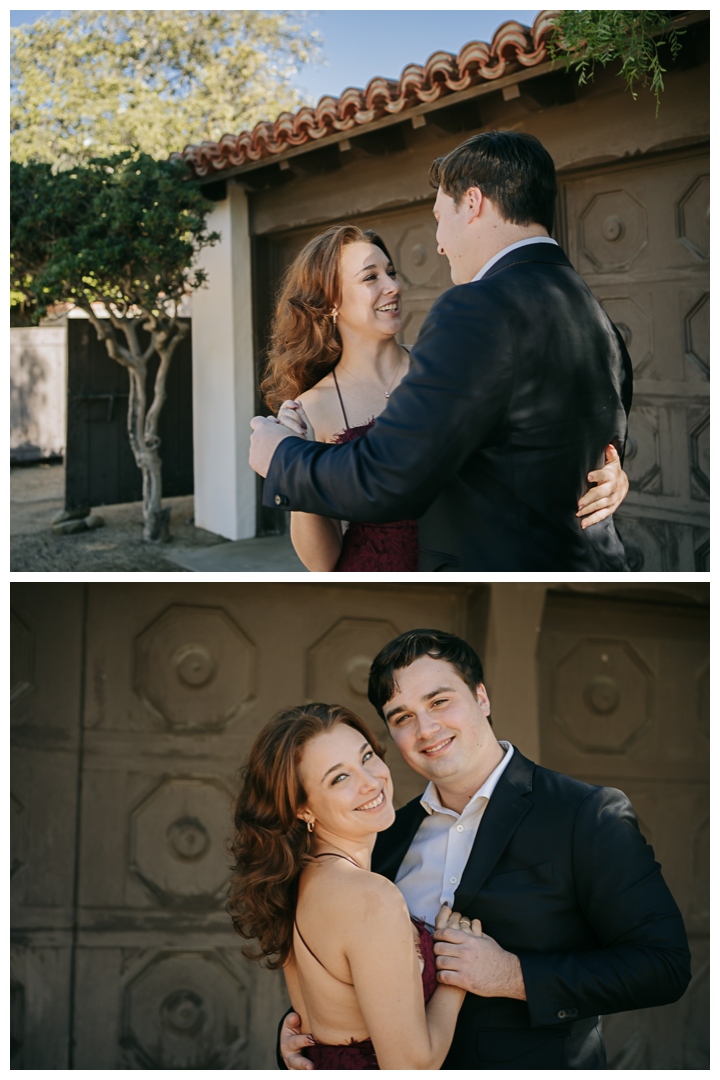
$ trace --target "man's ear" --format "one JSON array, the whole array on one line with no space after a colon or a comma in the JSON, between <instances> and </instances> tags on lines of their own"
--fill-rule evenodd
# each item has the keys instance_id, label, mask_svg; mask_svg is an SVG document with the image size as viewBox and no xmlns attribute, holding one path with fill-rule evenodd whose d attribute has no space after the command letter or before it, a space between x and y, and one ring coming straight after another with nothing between
<instances>
[{"instance_id":1,"label":"man's ear","mask_svg":"<svg viewBox=\"0 0 720 1080\"><path fill-rule=\"evenodd\" d=\"M478 218L481 212L483 202L485 197L478 187L470 187L466 192L464 198L464 205L466 212L468 224Z\"/></svg>"},{"instance_id":2,"label":"man's ear","mask_svg":"<svg viewBox=\"0 0 720 1080\"><path fill-rule=\"evenodd\" d=\"M485 685L483 683L479 683L476 689L477 699L482 711L485 716L489 716L491 710L489 698Z\"/></svg>"}]
</instances>

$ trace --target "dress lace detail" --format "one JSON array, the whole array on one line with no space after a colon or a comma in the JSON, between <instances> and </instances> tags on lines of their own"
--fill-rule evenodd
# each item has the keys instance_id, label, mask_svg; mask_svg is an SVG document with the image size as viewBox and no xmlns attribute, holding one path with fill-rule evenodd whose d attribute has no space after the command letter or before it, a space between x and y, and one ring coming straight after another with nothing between
<instances>
[{"instance_id":1,"label":"dress lace detail","mask_svg":"<svg viewBox=\"0 0 720 1080\"><path fill-rule=\"evenodd\" d=\"M350 523L344 535L340 557L334 569L335 572L416 572L418 568L419 553L417 520L405 520L386 524ZM349 442L366 434L376 423L372 417L366 424L339 432L332 440L338 444Z\"/></svg>"}]
</instances>

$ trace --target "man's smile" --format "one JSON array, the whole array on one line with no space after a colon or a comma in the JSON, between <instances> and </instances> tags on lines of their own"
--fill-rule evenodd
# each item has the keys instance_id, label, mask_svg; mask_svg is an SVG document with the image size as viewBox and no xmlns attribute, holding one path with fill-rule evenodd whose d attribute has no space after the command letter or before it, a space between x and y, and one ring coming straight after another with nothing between
<instances>
[{"instance_id":1,"label":"man's smile","mask_svg":"<svg viewBox=\"0 0 720 1080\"><path fill-rule=\"evenodd\" d=\"M427 756L435 756L444 750L450 743L454 741L455 736L453 736L434 744L420 751Z\"/></svg>"}]
</instances>

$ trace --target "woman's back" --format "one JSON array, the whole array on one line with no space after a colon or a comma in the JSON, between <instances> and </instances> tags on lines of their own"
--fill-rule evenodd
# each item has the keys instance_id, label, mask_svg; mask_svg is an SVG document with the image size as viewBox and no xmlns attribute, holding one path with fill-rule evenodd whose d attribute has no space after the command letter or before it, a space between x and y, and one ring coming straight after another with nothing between
<instances>
[{"instance_id":1,"label":"woman's back","mask_svg":"<svg viewBox=\"0 0 720 1080\"><path fill-rule=\"evenodd\" d=\"M293 1006L303 1019L303 1031L312 1033L317 1043L329 1046L363 1042L371 1036L361 1002L369 968L376 987L384 980L385 970L403 966L408 972L408 983L422 1003L431 994L435 984L431 944L422 955L418 947L419 932L411 923L402 897L394 885L385 879L361 868L346 858L328 853L306 868L301 878L295 925L293 954L284 969ZM378 936L382 936L381 923L393 920L398 931L389 951L372 947Z\"/></svg>"}]
</instances>

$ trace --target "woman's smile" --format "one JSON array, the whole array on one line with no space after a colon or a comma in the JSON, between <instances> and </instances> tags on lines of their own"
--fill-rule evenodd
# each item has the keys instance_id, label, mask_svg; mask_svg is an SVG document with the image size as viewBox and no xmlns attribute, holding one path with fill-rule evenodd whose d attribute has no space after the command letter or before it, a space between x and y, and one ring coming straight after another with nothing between
<instances>
[{"instance_id":1,"label":"woman's smile","mask_svg":"<svg viewBox=\"0 0 720 1080\"><path fill-rule=\"evenodd\" d=\"M377 797L370 801L356 807L356 810L361 811L372 811L380 808L385 805L386 799L384 788Z\"/></svg>"}]
</instances>

